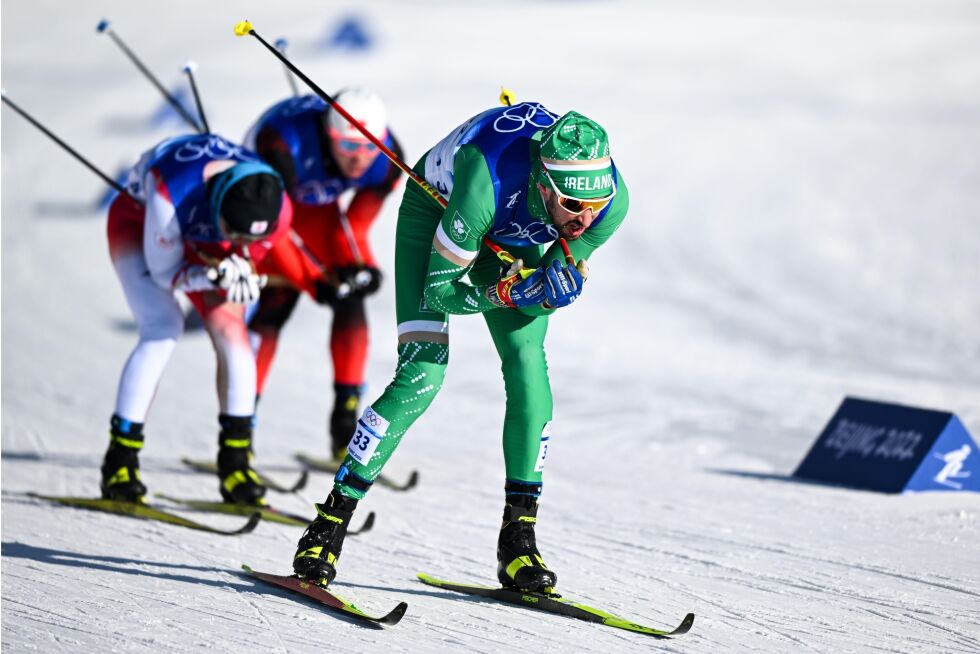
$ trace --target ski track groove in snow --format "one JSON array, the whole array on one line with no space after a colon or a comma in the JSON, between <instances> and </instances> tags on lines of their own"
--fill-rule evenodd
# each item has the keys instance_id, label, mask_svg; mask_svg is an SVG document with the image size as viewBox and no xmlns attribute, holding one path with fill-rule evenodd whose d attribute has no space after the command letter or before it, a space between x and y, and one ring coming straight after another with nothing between
<instances>
[{"instance_id":1,"label":"ski track groove in snow","mask_svg":"<svg viewBox=\"0 0 980 654\"><path fill-rule=\"evenodd\" d=\"M15 600L9 599L5 601L29 610L21 613L28 623L37 623L61 628L71 632L75 632L101 638L107 633L110 637L122 635L117 631L113 631L111 626L104 624L100 621L96 622L96 626L101 626L104 631L92 630L82 628L75 619L63 614L41 607ZM38 613L53 617L55 619L44 620ZM149 641L145 638L137 638L136 640ZM58 636L54 635L56 642L58 641ZM50 632L41 632L46 634Z\"/></svg>"},{"instance_id":2,"label":"ski track groove in snow","mask_svg":"<svg viewBox=\"0 0 980 654\"><path fill-rule=\"evenodd\" d=\"M959 639L965 651L971 651L973 652L980 651L980 639L976 638L957 630L910 613L905 613L904 617L911 621L917 621L939 631L945 632Z\"/></svg>"}]
</instances>

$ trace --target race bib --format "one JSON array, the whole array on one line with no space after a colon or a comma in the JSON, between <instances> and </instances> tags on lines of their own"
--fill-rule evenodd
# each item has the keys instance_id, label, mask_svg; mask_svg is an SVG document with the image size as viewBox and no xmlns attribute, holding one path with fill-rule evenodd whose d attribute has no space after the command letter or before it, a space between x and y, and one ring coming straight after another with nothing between
<instances>
[{"instance_id":1,"label":"race bib","mask_svg":"<svg viewBox=\"0 0 980 654\"><path fill-rule=\"evenodd\" d=\"M551 420L543 427L537 460L535 468L535 472L543 472L549 443L551 435Z\"/></svg>"},{"instance_id":2,"label":"race bib","mask_svg":"<svg viewBox=\"0 0 980 654\"><path fill-rule=\"evenodd\" d=\"M348 445L348 454L359 463L366 466L378 445L386 433L390 423L375 412L372 407L367 407L357 422L356 429Z\"/></svg>"}]
</instances>

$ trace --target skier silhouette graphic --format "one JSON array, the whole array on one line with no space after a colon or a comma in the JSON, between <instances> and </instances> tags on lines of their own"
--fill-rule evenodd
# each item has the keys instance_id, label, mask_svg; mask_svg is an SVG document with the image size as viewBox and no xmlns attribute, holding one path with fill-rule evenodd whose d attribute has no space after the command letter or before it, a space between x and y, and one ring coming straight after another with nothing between
<instances>
[{"instance_id":1,"label":"skier silhouette graphic","mask_svg":"<svg viewBox=\"0 0 980 654\"><path fill-rule=\"evenodd\" d=\"M935 482L957 489L961 489L963 484L950 479L964 478L969 477L971 473L968 471L964 473L961 472L964 462L971 452L971 448L969 444L965 444L960 448L944 454L937 453L933 455L947 463L943 468L934 478Z\"/></svg>"}]
</instances>

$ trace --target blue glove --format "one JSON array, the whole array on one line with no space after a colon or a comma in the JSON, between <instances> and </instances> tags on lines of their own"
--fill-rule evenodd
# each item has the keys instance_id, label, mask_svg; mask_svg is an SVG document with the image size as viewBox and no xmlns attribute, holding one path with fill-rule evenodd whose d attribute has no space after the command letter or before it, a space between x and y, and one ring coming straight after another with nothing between
<instances>
[{"instance_id":1,"label":"blue glove","mask_svg":"<svg viewBox=\"0 0 980 654\"><path fill-rule=\"evenodd\" d=\"M584 278L575 265L563 265L556 259L545 271L546 276L544 286L545 298L545 306L551 308L559 308L569 305L577 299L583 290Z\"/></svg>"},{"instance_id":2,"label":"blue glove","mask_svg":"<svg viewBox=\"0 0 980 654\"><path fill-rule=\"evenodd\" d=\"M487 288L487 297L495 304L501 307L519 308L540 304L546 300L545 287L546 272L539 268L534 269L524 268L522 260L518 259L503 273L499 281Z\"/></svg>"}]
</instances>

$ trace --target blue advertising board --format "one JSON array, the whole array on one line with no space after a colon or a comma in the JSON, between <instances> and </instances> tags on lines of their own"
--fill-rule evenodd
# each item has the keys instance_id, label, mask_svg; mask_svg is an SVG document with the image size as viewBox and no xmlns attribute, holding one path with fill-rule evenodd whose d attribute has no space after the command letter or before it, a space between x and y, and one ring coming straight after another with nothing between
<instances>
[{"instance_id":1,"label":"blue advertising board","mask_svg":"<svg viewBox=\"0 0 980 654\"><path fill-rule=\"evenodd\" d=\"M947 412L847 397L840 406L793 475L799 478L891 493L933 490L980 492L980 455L977 445L957 416Z\"/></svg>"},{"instance_id":2,"label":"blue advertising board","mask_svg":"<svg viewBox=\"0 0 980 654\"><path fill-rule=\"evenodd\" d=\"M357 16L348 16L330 27L326 36L319 44L319 49L325 51L344 51L352 53L366 52L373 48L375 40L370 31L366 20Z\"/></svg>"}]
</instances>

